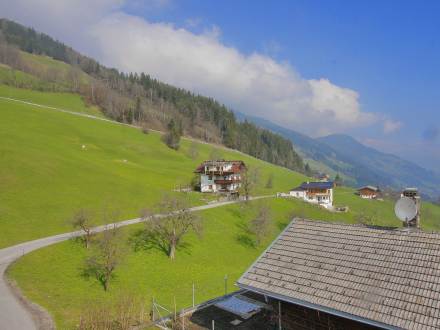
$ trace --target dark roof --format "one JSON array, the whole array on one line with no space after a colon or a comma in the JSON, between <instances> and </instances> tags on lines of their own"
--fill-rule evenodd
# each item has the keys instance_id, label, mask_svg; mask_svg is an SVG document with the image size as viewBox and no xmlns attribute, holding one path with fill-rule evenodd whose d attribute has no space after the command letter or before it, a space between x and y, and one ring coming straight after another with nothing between
<instances>
[{"instance_id":1,"label":"dark roof","mask_svg":"<svg viewBox=\"0 0 440 330\"><path fill-rule=\"evenodd\" d=\"M358 191L366 189L377 192L380 192L380 189L377 187L369 185L361 187L358 190Z\"/></svg>"},{"instance_id":2,"label":"dark roof","mask_svg":"<svg viewBox=\"0 0 440 330\"><path fill-rule=\"evenodd\" d=\"M440 328L440 234L363 226L294 219L272 244L237 282L239 287L261 293L282 300L385 328L426 329Z\"/></svg>"},{"instance_id":3,"label":"dark roof","mask_svg":"<svg viewBox=\"0 0 440 330\"><path fill-rule=\"evenodd\" d=\"M196 168L195 173L200 173L204 172L204 167L207 166L220 166L228 164L232 164L232 171L235 173L241 172L240 171L247 166L245 164L243 161L239 160L208 160L206 161L205 161Z\"/></svg>"},{"instance_id":4,"label":"dark roof","mask_svg":"<svg viewBox=\"0 0 440 330\"><path fill-rule=\"evenodd\" d=\"M334 187L334 183L330 181L326 182L304 182L298 187L291 190L293 191L298 190L317 189L330 189Z\"/></svg>"}]
</instances>

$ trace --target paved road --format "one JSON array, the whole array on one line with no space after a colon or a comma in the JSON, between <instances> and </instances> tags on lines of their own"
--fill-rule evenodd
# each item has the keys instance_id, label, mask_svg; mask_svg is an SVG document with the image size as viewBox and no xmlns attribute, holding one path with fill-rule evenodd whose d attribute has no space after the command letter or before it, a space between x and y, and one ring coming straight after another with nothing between
<instances>
[{"instance_id":1,"label":"paved road","mask_svg":"<svg viewBox=\"0 0 440 330\"><path fill-rule=\"evenodd\" d=\"M6 283L5 275L5 271L10 264L25 254L40 248L64 241L73 237L82 235L82 231L76 231L57 235L22 243L11 247L5 248L0 250L0 330L36 330L37 326L30 313L18 300ZM142 222L143 218L136 218L108 225L99 226L94 229L95 232L101 232L114 225L121 227ZM190 211L198 211L227 205L239 202L237 201L229 201L225 202L220 202L191 208ZM273 196L259 196L252 198L252 200L271 197ZM161 217L164 215L157 215L156 216Z\"/></svg>"}]
</instances>

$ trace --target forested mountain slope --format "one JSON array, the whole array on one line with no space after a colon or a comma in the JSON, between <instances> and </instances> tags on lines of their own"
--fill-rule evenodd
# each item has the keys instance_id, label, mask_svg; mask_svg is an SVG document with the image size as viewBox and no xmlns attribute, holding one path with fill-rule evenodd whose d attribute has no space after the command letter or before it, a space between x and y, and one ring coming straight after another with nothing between
<instances>
[{"instance_id":1,"label":"forested mountain slope","mask_svg":"<svg viewBox=\"0 0 440 330\"><path fill-rule=\"evenodd\" d=\"M101 65L95 60L85 56L44 34L5 19L0 19L0 63L31 76L31 83L25 79L3 79L3 83L10 84L16 87L33 88L48 91L67 91L81 94L87 103L98 106L106 116L121 122L132 123L164 131L172 118L186 135L209 142L220 143L263 160L295 170L303 171L304 167L300 156L296 153L290 140L268 130L262 129L251 123L237 121L232 111L212 98L196 95L188 91L165 84L144 73L127 74ZM40 58L36 60L28 54L45 55L49 58Z\"/></svg>"},{"instance_id":2,"label":"forested mountain slope","mask_svg":"<svg viewBox=\"0 0 440 330\"><path fill-rule=\"evenodd\" d=\"M384 188L389 188L399 191L406 186L412 186L419 187L424 196L437 201L440 194L440 176L432 171L423 168L414 163L402 159L394 155L384 153L363 145L350 136L338 134L315 139L289 129L282 127L264 119L236 114L242 120L246 119L260 126L282 135L292 141L296 149L306 163L310 163L314 169L326 172L334 176L338 172L344 179L344 183L350 186L375 185Z\"/></svg>"}]
</instances>

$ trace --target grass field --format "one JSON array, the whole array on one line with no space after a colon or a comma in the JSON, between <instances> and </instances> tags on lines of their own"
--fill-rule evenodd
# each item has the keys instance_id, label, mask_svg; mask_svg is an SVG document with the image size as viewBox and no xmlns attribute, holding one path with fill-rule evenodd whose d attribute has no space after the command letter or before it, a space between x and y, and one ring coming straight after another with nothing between
<instances>
[{"instance_id":1,"label":"grass field","mask_svg":"<svg viewBox=\"0 0 440 330\"><path fill-rule=\"evenodd\" d=\"M187 156L191 141L183 139L181 149L177 152L166 147L162 142L158 133L143 134L138 129L0 99L0 184L0 248L36 238L71 230L66 221L77 208L86 207L94 211L98 220L102 212L110 209L119 211L118 220L136 217L142 207L152 207L165 193L171 193L177 185L189 183L194 168L212 152L213 146L199 143L197 160ZM256 210L235 205L204 211L205 231L201 242L192 235L186 239L187 248L178 250L177 258L173 263L158 250L130 252L120 268L109 292L105 293L95 280L82 278L81 271L86 252L77 242L69 241L36 251L18 260L8 271L9 276L17 282L27 297L47 308L54 317L60 330L74 328L83 307L90 303L113 300L123 292L136 292L149 304L153 295L161 303L171 308L174 295L179 308L191 305L191 284L196 283L196 301L200 302L222 294L224 290L223 276L227 273L230 286L255 259L269 243L285 226L293 215L315 219L354 223L360 213L374 215L376 225L399 226L400 222L394 217L392 201L363 200L353 194L353 189L339 186L335 191L335 204L349 207L348 213L332 213L298 200L273 199L269 201L273 214L272 232L260 246L255 247L245 243L253 240L244 229ZM232 151L221 150L225 158L242 159L249 165L260 169L260 180L254 194L265 194L288 190L306 179L302 175ZM96 114L98 110L86 107L78 95L63 93L46 93L17 89L0 85L0 95L89 114ZM424 229L432 230L439 229L440 207L425 202L422 207L422 224ZM192 204L202 204L213 196L191 193ZM268 189L263 186L273 173L273 188ZM140 226L123 229L128 236Z\"/></svg>"},{"instance_id":2,"label":"grass field","mask_svg":"<svg viewBox=\"0 0 440 330\"><path fill-rule=\"evenodd\" d=\"M8 275L17 282L27 297L45 307L53 315L59 329L72 329L77 322L84 307L114 300L124 293L130 292L142 297L148 308L153 297L161 304L172 310L175 295L178 308L191 306L192 282L196 287L196 303L224 294L224 276L228 274L228 283L230 290L236 290L233 284L262 251L286 225L293 216L301 216L313 219L351 223L356 222L355 215L362 210L383 213L377 224L385 226L396 226L400 225L393 215L391 202L378 202L358 199L359 203L351 203L356 212L335 214L295 199L274 198L265 201L271 208L273 217L271 233L259 247L249 244L255 238L244 230L255 214L257 202L252 202L250 207L234 205L201 212L204 222L204 235L200 241L193 235L185 239L186 247L178 250L176 260L171 262L160 250L136 251L130 248L128 256L117 273L109 292L104 292L97 280L84 278L80 273L87 253L79 242L69 241L39 250L23 257L10 268ZM338 188L339 201L349 200L353 202L352 191L345 188ZM126 239L141 226L137 225L125 229ZM381 203L379 208L375 203Z\"/></svg>"},{"instance_id":3,"label":"grass field","mask_svg":"<svg viewBox=\"0 0 440 330\"><path fill-rule=\"evenodd\" d=\"M191 306L192 282L196 287L196 303L224 294L224 277L227 273L230 290L234 289L233 284L269 243L287 224L292 214L301 213L323 219L328 219L328 212L294 200L272 199L267 201L272 210L273 220L271 233L261 245L256 247L247 243L254 239L244 229L249 221L254 215L257 202L252 202L251 207L243 208L239 204L201 212L204 220L204 233L201 241L192 235L185 240L187 246L183 249L178 250L176 260L171 262L165 254L157 250L130 252L119 270L109 292L104 292L100 284L95 280L82 277L81 270L87 252L79 242L69 241L39 250L23 257L9 269L9 275L17 282L27 297L47 308L54 317L59 329L72 329L77 322L82 309L92 303L114 299L124 292L137 292L149 304L153 296L163 305L172 308L175 295L178 308ZM336 218L340 221L351 222L350 215L343 214ZM125 230L128 236L140 226L134 226Z\"/></svg>"},{"instance_id":4,"label":"grass field","mask_svg":"<svg viewBox=\"0 0 440 330\"><path fill-rule=\"evenodd\" d=\"M0 248L33 239L71 230L66 221L77 208L84 207L94 210L97 214L107 208L118 209L121 220L138 216L140 208L151 206L165 193L171 193L177 185L190 183L195 168L201 161L208 158L213 146L198 143L198 159L192 159L187 155L191 142L184 139L181 149L177 152L165 146L160 139L160 134L152 132L147 135L134 128L67 114L6 100L0 99L0 180L1 184L0 197ZM222 151L225 158L242 159L249 165L260 168L261 180L255 194L265 194L286 190L302 181L304 176L232 151ZM17 89L0 85L0 95L85 113L94 113L95 109L87 108L76 94L46 93ZM203 199L209 197L193 192L192 199L194 204L204 203ZM272 189L263 188L271 172L274 176Z\"/></svg>"}]
</instances>

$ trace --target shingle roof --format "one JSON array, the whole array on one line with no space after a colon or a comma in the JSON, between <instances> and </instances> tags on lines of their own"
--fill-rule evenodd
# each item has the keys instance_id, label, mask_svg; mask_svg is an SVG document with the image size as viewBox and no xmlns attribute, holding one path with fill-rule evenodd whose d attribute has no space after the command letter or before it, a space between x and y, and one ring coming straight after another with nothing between
<instances>
[{"instance_id":1,"label":"shingle roof","mask_svg":"<svg viewBox=\"0 0 440 330\"><path fill-rule=\"evenodd\" d=\"M338 313L343 316L382 326L386 328L429 329L440 328L440 233L413 232L397 229L375 228L357 225L349 225L299 219L294 219L272 244L236 283L241 287L249 289L281 299L323 310Z\"/></svg>"},{"instance_id":2,"label":"shingle roof","mask_svg":"<svg viewBox=\"0 0 440 330\"><path fill-rule=\"evenodd\" d=\"M375 186L374 186L369 185L365 186L358 188L358 191L365 189L371 190L373 191L377 191L378 193L379 189L379 188Z\"/></svg>"},{"instance_id":3,"label":"shingle roof","mask_svg":"<svg viewBox=\"0 0 440 330\"><path fill-rule=\"evenodd\" d=\"M329 189L333 188L334 184L333 182L329 181L325 182L305 182L300 185L301 188L306 189Z\"/></svg>"},{"instance_id":4,"label":"shingle roof","mask_svg":"<svg viewBox=\"0 0 440 330\"><path fill-rule=\"evenodd\" d=\"M240 172L242 169L246 167L244 162L240 160L209 160L205 161L196 168L195 173L200 173L204 172L205 165L206 166L220 166L232 164L232 170L235 174L236 173Z\"/></svg>"}]
</instances>

